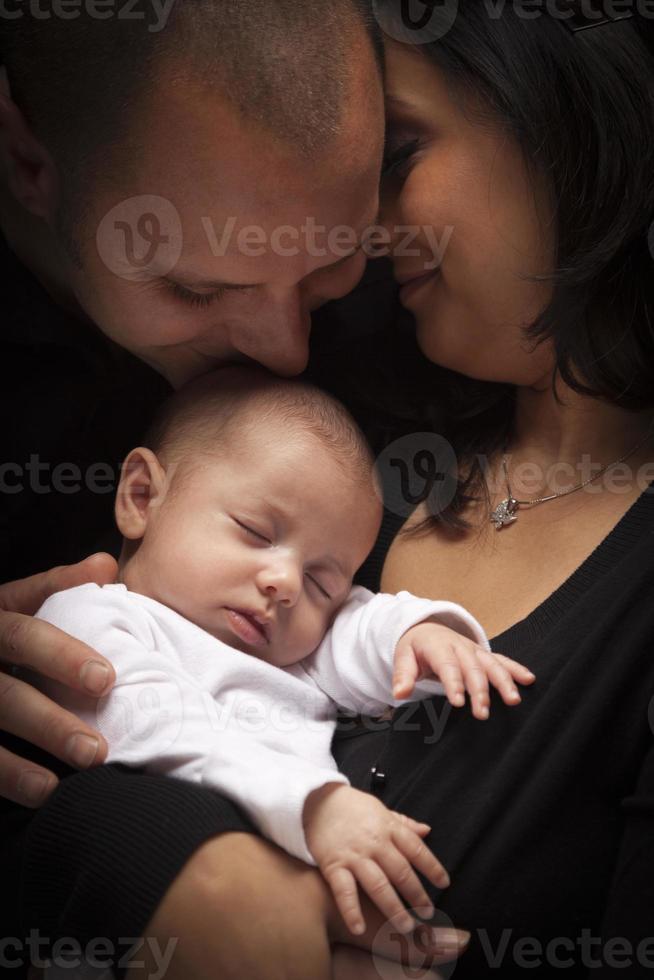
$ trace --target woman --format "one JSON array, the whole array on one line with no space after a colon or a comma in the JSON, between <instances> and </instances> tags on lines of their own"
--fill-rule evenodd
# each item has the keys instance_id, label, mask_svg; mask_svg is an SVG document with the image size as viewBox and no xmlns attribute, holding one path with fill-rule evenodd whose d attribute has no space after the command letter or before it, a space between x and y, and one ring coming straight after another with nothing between
<instances>
[{"instance_id":1,"label":"woman","mask_svg":"<svg viewBox=\"0 0 654 980\"><path fill-rule=\"evenodd\" d=\"M439 31L440 8L433 11L433 42L412 46L388 40L389 145L384 191L384 216L389 227L416 226L418 254L394 256L401 301L415 317L417 345L434 367L419 362L397 332L388 342L381 377L367 397L354 399L364 416L373 404L371 434L377 441L430 426L445 433L457 452L460 480L453 498L419 504L407 521L392 510L361 580L373 587L449 597L472 609L493 639L493 648L524 661L538 675L520 710L495 710L483 728L463 713L400 712L386 731L346 730L335 746L339 763L355 784L374 789L387 804L433 824L431 845L451 872L452 886L438 898L446 919L471 932L470 947L456 966L461 977L562 967L573 977L627 965L631 977L652 968L654 763L650 706L654 685L650 640L654 620L649 595L654 568L648 536L654 528L654 496L650 494L654 400L651 257L647 239L654 203L650 174L654 127L653 67L648 22L608 24L575 33L555 16L525 19L509 7L495 20L483 4L468 4L448 31ZM319 878L251 835L222 834L201 847L157 903L144 935L181 938L168 976L302 975L297 960L305 957L305 976L328 976L328 907ZM368 954L341 946L333 959L336 977L402 976L402 968L374 963ZM454 228L439 270L424 271L433 257L428 228L442 232ZM362 353L346 346L347 360L359 369ZM384 405L403 421L384 425ZM329 360L321 356L320 375L331 376ZM339 391L351 391L339 364Z\"/></svg>"}]
</instances>

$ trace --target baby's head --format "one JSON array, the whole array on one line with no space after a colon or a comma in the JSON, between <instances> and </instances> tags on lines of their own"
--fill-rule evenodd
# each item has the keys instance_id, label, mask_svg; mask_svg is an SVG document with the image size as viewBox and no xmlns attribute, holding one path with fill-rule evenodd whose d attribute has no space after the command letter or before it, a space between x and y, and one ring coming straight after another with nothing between
<instances>
[{"instance_id":1,"label":"baby's head","mask_svg":"<svg viewBox=\"0 0 654 980\"><path fill-rule=\"evenodd\" d=\"M371 549L379 529L381 509L374 482L373 458L361 433L344 407L325 393L301 382L283 380L254 367L229 367L203 377L175 393L162 410L141 447L132 451L125 461L116 503L116 520L124 539L119 578L129 589L162 602L229 645L282 667L297 662L316 649L351 587L353 576Z\"/></svg>"}]
</instances>

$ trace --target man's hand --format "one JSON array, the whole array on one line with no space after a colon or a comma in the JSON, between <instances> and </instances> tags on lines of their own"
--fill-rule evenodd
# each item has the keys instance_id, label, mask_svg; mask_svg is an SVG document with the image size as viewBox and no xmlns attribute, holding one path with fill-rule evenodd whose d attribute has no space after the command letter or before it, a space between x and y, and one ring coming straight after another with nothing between
<instances>
[{"instance_id":1,"label":"man's hand","mask_svg":"<svg viewBox=\"0 0 654 980\"><path fill-rule=\"evenodd\" d=\"M402 636L396 648L393 683L393 697L397 700L408 698L414 689L416 680L435 677L440 680L450 703L457 708L465 705L465 691L469 693L474 717L485 721L489 716L489 683L496 688L507 705L518 705L521 700L515 681L526 685L535 682L535 675L526 667L498 653L491 653L468 638L441 624L426 621L410 629Z\"/></svg>"},{"instance_id":2,"label":"man's hand","mask_svg":"<svg viewBox=\"0 0 654 980\"><path fill-rule=\"evenodd\" d=\"M341 915L353 935L362 935L366 929L357 886L361 887L387 919L393 919L400 932L412 932L417 922L405 908L396 891L396 887L412 908L419 909L421 917L428 918L435 912L432 903L411 866L416 868L437 887L444 888L450 884L447 872L421 839L429 833L430 827L389 810L373 796L345 785L332 783L324 786L310 794L305 804L303 818L307 845L331 889Z\"/></svg>"},{"instance_id":3,"label":"man's hand","mask_svg":"<svg viewBox=\"0 0 654 980\"><path fill-rule=\"evenodd\" d=\"M44 573L0 586L0 664L28 668L86 694L97 696L105 695L115 681L115 673L110 663L88 646L51 625L33 617L45 600L54 593L89 582L101 585L115 582L117 571L116 561L108 554L96 554L75 565L58 567ZM28 684L0 666L0 730L8 732L43 749L75 768L84 768L103 762L108 747L102 736ZM0 795L28 807L40 807L59 782L54 774L0 747Z\"/></svg>"}]
</instances>

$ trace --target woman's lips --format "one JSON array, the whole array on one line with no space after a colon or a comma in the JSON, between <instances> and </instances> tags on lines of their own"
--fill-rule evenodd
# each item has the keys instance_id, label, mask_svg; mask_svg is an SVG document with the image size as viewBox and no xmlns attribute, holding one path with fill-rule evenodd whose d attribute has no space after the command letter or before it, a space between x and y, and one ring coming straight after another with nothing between
<instances>
[{"instance_id":1,"label":"woman's lips","mask_svg":"<svg viewBox=\"0 0 654 980\"><path fill-rule=\"evenodd\" d=\"M265 627L247 613L229 608L226 608L226 613L228 624L233 632L243 641L248 644L255 646L266 646L269 641Z\"/></svg>"},{"instance_id":2,"label":"woman's lips","mask_svg":"<svg viewBox=\"0 0 654 980\"><path fill-rule=\"evenodd\" d=\"M432 281L435 277L439 275L439 269L434 269L406 281L401 286L399 292L399 297L402 304L406 306L408 300L412 298L427 282Z\"/></svg>"}]
</instances>

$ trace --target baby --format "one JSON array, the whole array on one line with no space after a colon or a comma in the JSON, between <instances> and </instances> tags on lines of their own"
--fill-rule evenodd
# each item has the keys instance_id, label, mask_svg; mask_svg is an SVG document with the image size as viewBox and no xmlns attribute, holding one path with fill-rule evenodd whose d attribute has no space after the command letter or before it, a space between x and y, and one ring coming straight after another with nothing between
<instances>
[{"instance_id":1,"label":"baby","mask_svg":"<svg viewBox=\"0 0 654 980\"><path fill-rule=\"evenodd\" d=\"M132 450L124 464L114 513L124 540L116 585L83 585L49 597L37 615L101 651L116 667L116 686L99 704L50 681L46 691L104 734L109 746L108 760L210 785L238 803L262 833L300 859L319 866L352 933L365 931L357 885L405 932L416 926L397 893L428 918L434 907L411 865L438 888L448 885L448 874L422 841L431 828L389 810L372 795L353 789L337 768L330 752L337 707L375 717L403 701L446 693L453 705L463 705L467 688L476 717L488 716L488 681L498 689L507 705L521 701L514 680L530 684L534 675L518 664L491 652L483 630L472 616L454 603L417 598L407 593L375 595L351 582L373 545L380 526L381 508L373 480L373 462L365 440L345 409L329 396L305 384L281 380L255 368L227 368L194 382L171 397L142 447Z\"/></svg>"}]
</instances>

